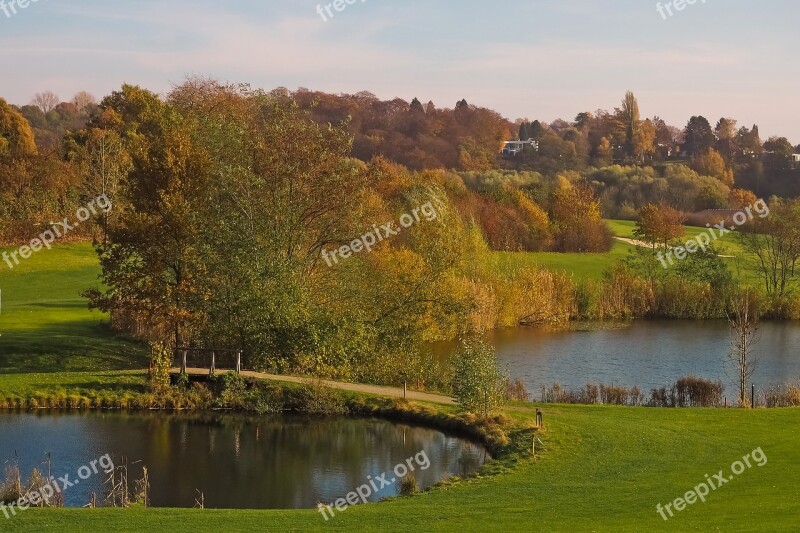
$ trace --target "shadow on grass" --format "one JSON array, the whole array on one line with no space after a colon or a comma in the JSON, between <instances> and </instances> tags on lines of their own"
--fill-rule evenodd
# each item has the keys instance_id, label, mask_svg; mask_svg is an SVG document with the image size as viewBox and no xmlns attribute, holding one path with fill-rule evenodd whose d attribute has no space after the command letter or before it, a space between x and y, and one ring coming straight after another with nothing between
<instances>
[{"instance_id":1,"label":"shadow on grass","mask_svg":"<svg viewBox=\"0 0 800 533\"><path fill-rule=\"evenodd\" d=\"M114 335L106 324L83 321L69 321L26 329L4 329L0 338L0 372L5 374L20 373L81 372L92 371L141 369L148 366L148 350L145 343Z\"/></svg>"}]
</instances>

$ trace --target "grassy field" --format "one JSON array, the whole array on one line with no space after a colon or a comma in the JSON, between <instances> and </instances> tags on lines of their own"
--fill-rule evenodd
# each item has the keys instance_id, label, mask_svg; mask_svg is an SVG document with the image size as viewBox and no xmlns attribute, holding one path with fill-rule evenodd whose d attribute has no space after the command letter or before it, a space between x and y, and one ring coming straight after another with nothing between
<instances>
[{"instance_id":1,"label":"grassy field","mask_svg":"<svg viewBox=\"0 0 800 533\"><path fill-rule=\"evenodd\" d=\"M619 260L625 259L636 246L620 241L616 241L610 253L599 254L520 253L498 253L498 268L505 272L528 266L538 266L570 274L577 280L601 279L604 273ZM716 244L720 254L733 257L725 259L734 274L749 282L759 283L758 277L740 258L743 251L733 235L729 233L718 240ZM630 221L606 220L615 236L634 240L635 223ZM686 227L684 240L692 239L704 232L705 228Z\"/></svg>"},{"instance_id":2,"label":"grassy field","mask_svg":"<svg viewBox=\"0 0 800 533\"><path fill-rule=\"evenodd\" d=\"M145 350L141 343L123 341L110 335L106 326L107 318L102 314L88 311L86 300L79 295L83 290L99 284L98 276L100 271L96 255L90 244L67 244L36 254L11 270L4 262L0 262L0 290L2 294L2 308L0 312L0 373L116 370L146 367Z\"/></svg>"},{"instance_id":3,"label":"grassy field","mask_svg":"<svg viewBox=\"0 0 800 533\"><path fill-rule=\"evenodd\" d=\"M797 460L795 431L800 419L800 410L655 410L639 408L544 406L545 426L538 462L524 461L504 473L467 481L413 497L348 509L326 523L317 511L231 511L156 509L106 510L29 510L2 524L4 531L248 531L566 531L771 531L796 531L800 520L800 464ZM665 522L656 511L656 504L666 505L724 469L724 477L731 477L731 464L759 447L769 460L762 468L754 465L709 495L705 503L697 502ZM530 416L530 411L517 409L516 415Z\"/></svg>"}]
</instances>

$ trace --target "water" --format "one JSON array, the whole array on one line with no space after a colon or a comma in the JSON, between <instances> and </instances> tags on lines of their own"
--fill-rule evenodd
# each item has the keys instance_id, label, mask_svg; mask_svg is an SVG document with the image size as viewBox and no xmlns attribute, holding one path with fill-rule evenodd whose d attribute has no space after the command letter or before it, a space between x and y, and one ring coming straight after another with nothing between
<instances>
[{"instance_id":1,"label":"water","mask_svg":"<svg viewBox=\"0 0 800 533\"><path fill-rule=\"evenodd\" d=\"M313 508L318 502L331 503L385 472L423 451L431 464L425 471L423 456L414 462L419 488L426 488L448 476L472 474L488 459L482 447L438 431L371 419L238 416L98 413L82 414L28 414L0 413L0 461L17 460L24 477L29 476L33 468L46 469L47 452L52 454L52 474L57 477L68 474L70 483L77 479L80 468L109 453L118 466L124 456L129 463L132 478L140 475L144 464L148 467L151 487L151 504L156 507L192 507L202 491L207 508L261 509L276 508ZM85 506L92 492L102 494L105 475L99 472L64 492L67 507ZM393 484L368 498L373 501L398 494Z\"/></svg>"},{"instance_id":2,"label":"water","mask_svg":"<svg viewBox=\"0 0 800 533\"><path fill-rule=\"evenodd\" d=\"M737 386L736 370L725 357L730 348L729 328L726 321L637 321L632 323L602 324L581 324L576 327L584 331L556 331L534 328L521 328L498 331L488 337L496 349L501 365L507 368L512 379L522 380L534 398L538 398L541 385L561 384L571 388L578 388L588 383L639 386L647 393L652 389L671 385L679 378L691 374L724 382L729 399L734 397ZM768 322L762 324L752 353L759 359L753 380L758 388L775 383L784 383L800 379L800 324L792 322ZM451 353L454 346L443 344L436 347L436 353Z\"/></svg>"}]
</instances>

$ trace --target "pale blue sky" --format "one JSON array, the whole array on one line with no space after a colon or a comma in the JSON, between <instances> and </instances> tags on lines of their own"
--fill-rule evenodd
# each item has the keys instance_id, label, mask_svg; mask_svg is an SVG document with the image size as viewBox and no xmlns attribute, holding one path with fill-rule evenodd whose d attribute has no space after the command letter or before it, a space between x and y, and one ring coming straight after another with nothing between
<instances>
[{"instance_id":1,"label":"pale blue sky","mask_svg":"<svg viewBox=\"0 0 800 533\"><path fill-rule=\"evenodd\" d=\"M315 12L320 0L168 0L38 0L8 19L0 8L0 52L3 64L0 95L15 104L25 104L36 91L51 89L65 99L82 89L101 97L127 81L163 93L187 75L200 74L270 89L279 86L341 92L371 91L382 98L432 99L441 107L453 106L459 99L498 110L508 118L571 119L580 111L617 107L627 89L636 92L644 116L658 114L674 125L683 126L692 114L703 114L713 122L727 115L748 126L758 122L763 135L787 135L794 144L800 143L800 69L796 57L800 49L800 3L787 0L701 0L664 21L652 0L527 0L485 1L359 0L326 22Z\"/></svg>"}]
</instances>

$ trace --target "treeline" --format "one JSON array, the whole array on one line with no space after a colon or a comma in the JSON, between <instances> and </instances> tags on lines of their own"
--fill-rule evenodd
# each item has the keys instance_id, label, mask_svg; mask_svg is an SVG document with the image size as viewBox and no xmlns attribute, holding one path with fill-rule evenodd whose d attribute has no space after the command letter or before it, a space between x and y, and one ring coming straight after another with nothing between
<instances>
[{"instance_id":1,"label":"treeline","mask_svg":"<svg viewBox=\"0 0 800 533\"><path fill-rule=\"evenodd\" d=\"M800 195L800 166L793 158L800 150L785 137L773 137L762 141L758 126L739 126L734 118L721 117L714 125L704 116L692 116L683 128L669 125L659 117L641 118L638 101L633 93L628 92L619 107L612 111L581 112L572 121L558 120L548 124L537 121L521 121L516 138L537 141L526 146L522 153L505 160L505 167L520 170L533 170L547 174L569 171L589 171L614 165L661 168L668 162L683 162L699 175L713 178L725 185L751 190L760 197Z\"/></svg>"}]
</instances>

